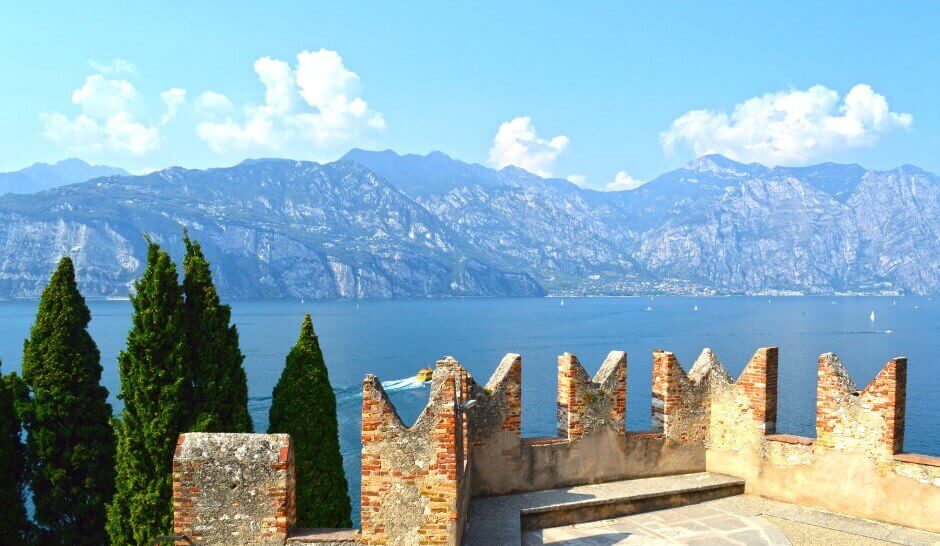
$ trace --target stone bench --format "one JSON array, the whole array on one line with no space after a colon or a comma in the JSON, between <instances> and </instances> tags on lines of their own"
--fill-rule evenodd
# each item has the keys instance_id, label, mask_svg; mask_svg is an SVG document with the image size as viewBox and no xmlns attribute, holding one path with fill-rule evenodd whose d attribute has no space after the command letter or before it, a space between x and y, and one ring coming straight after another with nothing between
<instances>
[{"instance_id":1,"label":"stone bench","mask_svg":"<svg viewBox=\"0 0 940 546\"><path fill-rule=\"evenodd\" d=\"M471 502L464 542L466 546L500 544L521 544L523 530L551 527L587 522L691 504L744 493L744 480L714 473L702 472L652 478L636 479L476 499Z\"/></svg>"}]
</instances>

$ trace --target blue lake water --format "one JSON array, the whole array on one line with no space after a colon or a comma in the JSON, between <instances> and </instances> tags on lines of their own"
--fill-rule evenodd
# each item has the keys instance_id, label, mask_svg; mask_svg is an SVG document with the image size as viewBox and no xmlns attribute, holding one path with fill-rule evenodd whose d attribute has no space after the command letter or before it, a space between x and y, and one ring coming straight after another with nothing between
<instances>
[{"instance_id":1,"label":"blue lake water","mask_svg":"<svg viewBox=\"0 0 940 546\"><path fill-rule=\"evenodd\" d=\"M364 374L375 373L385 384L404 421L413 422L427 401L427 387L409 381L420 368L429 367L444 354L456 357L478 381L485 383L505 353L515 352L523 355L523 432L528 436L555 434L556 355L574 353L592 376L610 349L628 352L627 428L644 430L650 426L651 351L658 348L674 351L687 370L703 347L711 347L735 378L759 346L780 346L778 432L814 436L817 356L824 352L836 352L861 389L874 377L886 361L895 356L909 357L905 451L940 455L940 318L940 302L926 298L850 297L762 297L694 298L575 298L557 299L467 299L387 301L232 301L245 355L255 430L266 431L271 392L283 366L285 356L296 340L303 313L311 312L336 392L341 442L355 515L358 521L360 389ZM105 385L113 396L118 392L117 353L123 348L132 310L128 301L92 301L91 332L101 350ZM22 344L34 319L37 302L0 302L0 353L4 372L20 369Z\"/></svg>"}]
</instances>

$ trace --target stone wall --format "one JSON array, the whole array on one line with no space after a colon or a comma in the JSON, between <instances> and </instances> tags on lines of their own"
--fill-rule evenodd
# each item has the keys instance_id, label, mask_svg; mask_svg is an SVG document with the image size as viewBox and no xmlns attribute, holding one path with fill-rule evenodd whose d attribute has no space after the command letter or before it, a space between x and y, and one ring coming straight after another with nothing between
<instances>
[{"instance_id":1,"label":"stone wall","mask_svg":"<svg viewBox=\"0 0 940 546\"><path fill-rule=\"evenodd\" d=\"M473 496L486 496L539 490L622 479L701 471L705 467L704 447L700 445L684 445L653 431L626 432L625 424L627 354L614 350L608 356L592 380L574 354L565 353L558 357L557 436L541 438L522 438L520 432L522 365L521 356L514 354L507 354L484 388L471 384L470 394L480 402L468 415L473 436L471 454Z\"/></svg>"},{"instance_id":2,"label":"stone wall","mask_svg":"<svg viewBox=\"0 0 940 546\"><path fill-rule=\"evenodd\" d=\"M173 461L174 534L186 536L193 543L239 545L283 545L289 529L294 526L296 515L293 453L288 435L186 433L180 436Z\"/></svg>"},{"instance_id":3,"label":"stone wall","mask_svg":"<svg viewBox=\"0 0 940 546\"><path fill-rule=\"evenodd\" d=\"M817 409L817 438L809 438L775 433L772 417L776 411L776 349L759 349L736 383L715 380L708 393L709 420L706 444L706 466L708 470L744 478L748 493L851 515L935 531L940 530L940 458L902 453L907 359L893 358L864 390L859 390L835 355L828 353L820 356L818 363Z\"/></svg>"},{"instance_id":4,"label":"stone wall","mask_svg":"<svg viewBox=\"0 0 940 546\"><path fill-rule=\"evenodd\" d=\"M466 400L469 377L456 361L448 357L438 362L432 380L430 401L412 427L407 427L402 421L377 378L372 375L367 376L363 384L362 442L361 530L358 540L364 544L410 545L419 544L459 544L468 500L465 494L464 437L465 428L460 404Z\"/></svg>"},{"instance_id":5,"label":"stone wall","mask_svg":"<svg viewBox=\"0 0 940 546\"><path fill-rule=\"evenodd\" d=\"M746 492L789 502L940 532L940 458L903 453L904 410L907 361L902 358L890 360L870 384L860 391L834 354L823 354L818 360L817 438L777 434L778 348L758 348L736 381L732 379L713 352L705 348L687 374L672 352L656 350L652 358L652 431L625 431L627 356L613 350L592 379L575 356L566 352L558 357L557 435L549 438L521 437L522 392L522 356L507 353L486 385L480 385L450 356L436 363L428 404L412 427L405 426L375 375L366 376L363 386L362 427L362 527L355 539L362 544L460 544L470 498L617 480L710 470L746 479ZM188 434L181 436L174 464L175 531L205 544L283 544L294 521L293 467L289 439L283 435ZM299 544L312 542L315 531L290 539Z\"/></svg>"}]
</instances>

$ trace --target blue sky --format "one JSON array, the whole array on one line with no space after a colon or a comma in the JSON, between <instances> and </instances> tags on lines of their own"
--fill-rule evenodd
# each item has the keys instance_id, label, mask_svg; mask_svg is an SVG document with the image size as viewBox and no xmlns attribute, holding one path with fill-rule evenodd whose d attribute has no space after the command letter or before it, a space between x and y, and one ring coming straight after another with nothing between
<instances>
[{"instance_id":1,"label":"blue sky","mask_svg":"<svg viewBox=\"0 0 940 546\"><path fill-rule=\"evenodd\" d=\"M279 156L327 161L356 146L419 153L438 149L460 159L496 166L514 164L598 188L627 187L680 165L698 153L718 151L746 160L795 165L827 161L856 162L876 169L910 163L940 173L940 46L936 40L940 3L691 3L563 2L465 3L166 2L137 5L116 2L16 3L0 6L0 70L5 75L0 110L0 171L71 156L139 171L174 165L197 167L230 165L246 157Z\"/></svg>"}]
</instances>

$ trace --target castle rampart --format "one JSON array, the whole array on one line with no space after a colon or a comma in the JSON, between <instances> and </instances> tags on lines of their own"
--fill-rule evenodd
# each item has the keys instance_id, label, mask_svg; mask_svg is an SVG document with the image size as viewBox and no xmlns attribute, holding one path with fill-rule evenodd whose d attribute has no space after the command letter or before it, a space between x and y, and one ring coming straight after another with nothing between
<instances>
[{"instance_id":1,"label":"castle rampart","mask_svg":"<svg viewBox=\"0 0 940 546\"><path fill-rule=\"evenodd\" d=\"M777 434L778 349L773 346L757 350L736 381L732 379L713 352L705 349L687 374L672 352L657 351L653 353L652 427L650 431L625 431L627 354L613 350L592 379L575 356L567 353L558 358L557 435L543 438L521 437L522 356L508 353L484 387L478 384L456 360L448 357L436 363L428 406L410 428L402 422L377 378L368 375L363 383L362 458L362 526L356 539L363 544L460 544L471 498L635 478L708 471L744 478L746 492L812 507L940 532L940 458L902 453L907 360L893 358L867 387L860 392L834 354L821 355L818 364L817 433L815 439ZM292 476L284 437L260 435L186 435L181 437L174 474L177 515L176 530L206 544L232 529L247 536L259 533L272 544L284 538L293 513ZM226 500L242 497L242 487L258 489L276 477L278 482L249 508ZM248 476L231 488L231 466ZM246 442L247 453L235 448L231 443ZM246 454L258 450L270 452L246 458ZM247 517L251 522L232 522Z\"/></svg>"}]
</instances>

